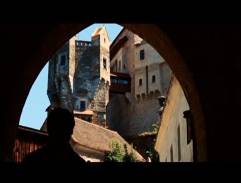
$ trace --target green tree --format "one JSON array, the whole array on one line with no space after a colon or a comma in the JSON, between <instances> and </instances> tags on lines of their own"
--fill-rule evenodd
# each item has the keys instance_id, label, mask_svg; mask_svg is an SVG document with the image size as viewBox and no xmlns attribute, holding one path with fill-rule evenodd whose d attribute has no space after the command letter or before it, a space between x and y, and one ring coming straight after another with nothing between
<instances>
[{"instance_id":1,"label":"green tree","mask_svg":"<svg viewBox=\"0 0 241 183\"><path fill-rule=\"evenodd\" d=\"M127 146L128 145L124 144L124 149L125 153L123 158L123 162L136 162L136 158L133 152L133 150L132 148L130 153L128 153Z\"/></svg>"},{"instance_id":2,"label":"green tree","mask_svg":"<svg viewBox=\"0 0 241 183\"><path fill-rule=\"evenodd\" d=\"M113 141L111 145L112 150L110 152L106 152L105 155L105 161L108 162L122 162L123 158L123 155L121 151L121 147L119 143L114 141Z\"/></svg>"},{"instance_id":3,"label":"green tree","mask_svg":"<svg viewBox=\"0 0 241 183\"><path fill-rule=\"evenodd\" d=\"M107 162L135 162L137 161L132 149L130 153L128 153L127 144L124 144L124 152L122 151L121 146L118 142L113 141L111 145L111 149L113 149L109 152L106 152L105 155L104 161Z\"/></svg>"}]
</instances>

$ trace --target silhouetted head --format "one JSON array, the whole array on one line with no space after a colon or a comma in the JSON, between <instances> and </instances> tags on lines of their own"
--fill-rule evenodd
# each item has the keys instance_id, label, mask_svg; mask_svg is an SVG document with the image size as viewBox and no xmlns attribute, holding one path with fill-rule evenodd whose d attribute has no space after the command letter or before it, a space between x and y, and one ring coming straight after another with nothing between
<instances>
[{"instance_id":1,"label":"silhouetted head","mask_svg":"<svg viewBox=\"0 0 241 183\"><path fill-rule=\"evenodd\" d=\"M49 112L49 114L47 118L47 130L51 141L62 142L68 142L73 132L73 129L75 124L74 117L73 113L69 112L67 109L59 108L55 108Z\"/></svg>"}]
</instances>

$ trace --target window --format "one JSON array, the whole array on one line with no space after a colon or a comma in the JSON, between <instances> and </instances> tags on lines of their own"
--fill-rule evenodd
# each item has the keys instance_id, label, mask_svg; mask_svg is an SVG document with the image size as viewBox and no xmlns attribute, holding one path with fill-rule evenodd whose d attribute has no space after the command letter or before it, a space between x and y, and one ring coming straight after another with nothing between
<instances>
[{"instance_id":1,"label":"window","mask_svg":"<svg viewBox=\"0 0 241 183\"><path fill-rule=\"evenodd\" d=\"M193 137L193 128L191 111L189 110L185 111L183 113L185 120L186 118L187 130L187 143L188 145L191 141Z\"/></svg>"},{"instance_id":2,"label":"window","mask_svg":"<svg viewBox=\"0 0 241 183\"><path fill-rule=\"evenodd\" d=\"M119 61L115 60L115 65L114 63L115 70L113 71L117 72L118 70L118 62Z\"/></svg>"},{"instance_id":3,"label":"window","mask_svg":"<svg viewBox=\"0 0 241 183\"><path fill-rule=\"evenodd\" d=\"M60 61L60 65L63 66L66 64L66 55L64 53L62 56L61 54Z\"/></svg>"},{"instance_id":4,"label":"window","mask_svg":"<svg viewBox=\"0 0 241 183\"><path fill-rule=\"evenodd\" d=\"M115 60L112 67L111 68L111 72L117 72L117 60Z\"/></svg>"},{"instance_id":5,"label":"window","mask_svg":"<svg viewBox=\"0 0 241 183\"><path fill-rule=\"evenodd\" d=\"M171 144L170 152L171 162L173 162L173 148Z\"/></svg>"},{"instance_id":6,"label":"window","mask_svg":"<svg viewBox=\"0 0 241 183\"><path fill-rule=\"evenodd\" d=\"M119 63L118 68L119 73L121 70L121 61L117 62Z\"/></svg>"},{"instance_id":7,"label":"window","mask_svg":"<svg viewBox=\"0 0 241 183\"><path fill-rule=\"evenodd\" d=\"M144 55L144 50L140 50L140 60L144 60L145 54Z\"/></svg>"},{"instance_id":8,"label":"window","mask_svg":"<svg viewBox=\"0 0 241 183\"><path fill-rule=\"evenodd\" d=\"M156 79L156 76L154 74L152 77L152 83L155 83Z\"/></svg>"},{"instance_id":9,"label":"window","mask_svg":"<svg viewBox=\"0 0 241 183\"><path fill-rule=\"evenodd\" d=\"M139 86L142 86L142 79L139 79Z\"/></svg>"},{"instance_id":10,"label":"window","mask_svg":"<svg viewBox=\"0 0 241 183\"><path fill-rule=\"evenodd\" d=\"M127 85L128 83L128 81L127 80L119 79L118 82L118 84L122 84Z\"/></svg>"},{"instance_id":11,"label":"window","mask_svg":"<svg viewBox=\"0 0 241 183\"><path fill-rule=\"evenodd\" d=\"M126 68L126 64L123 64L123 70L127 69Z\"/></svg>"},{"instance_id":12,"label":"window","mask_svg":"<svg viewBox=\"0 0 241 183\"><path fill-rule=\"evenodd\" d=\"M85 110L86 108L86 101L80 101L80 110Z\"/></svg>"},{"instance_id":13,"label":"window","mask_svg":"<svg viewBox=\"0 0 241 183\"><path fill-rule=\"evenodd\" d=\"M117 84L117 79L111 78L111 83L116 84Z\"/></svg>"},{"instance_id":14,"label":"window","mask_svg":"<svg viewBox=\"0 0 241 183\"><path fill-rule=\"evenodd\" d=\"M178 141L178 161L181 161L181 143L180 130L180 126L179 124L177 129Z\"/></svg>"},{"instance_id":15,"label":"window","mask_svg":"<svg viewBox=\"0 0 241 183\"><path fill-rule=\"evenodd\" d=\"M104 69L107 69L107 62L105 58L103 58L103 65Z\"/></svg>"}]
</instances>

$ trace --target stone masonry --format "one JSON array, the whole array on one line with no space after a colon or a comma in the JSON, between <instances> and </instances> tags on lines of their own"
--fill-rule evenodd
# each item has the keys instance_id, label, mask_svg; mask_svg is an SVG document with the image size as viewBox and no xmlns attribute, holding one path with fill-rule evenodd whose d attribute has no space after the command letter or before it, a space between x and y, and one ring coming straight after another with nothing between
<instances>
[{"instance_id":1,"label":"stone masonry","mask_svg":"<svg viewBox=\"0 0 241 183\"><path fill-rule=\"evenodd\" d=\"M102 27L95 30L91 37L91 41L84 41L76 40L75 36L68 41L52 58L49 63L48 92L48 96L52 107L53 106L59 106L70 110L81 111L90 110L94 112L95 120L98 123L104 123L106 116L106 107L109 101L110 72L109 65L109 48L110 42L107 31L105 27Z\"/></svg>"},{"instance_id":2,"label":"stone masonry","mask_svg":"<svg viewBox=\"0 0 241 183\"><path fill-rule=\"evenodd\" d=\"M112 94L110 98L110 102L108 106L108 122L110 127L117 131L122 135L126 137L133 136L146 132L149 132L153 130L153 125L158 124L160 120L159 111L160 107L158 97L167 95L167 90L168 90L172 73L166 62L164 60L152 46L135 34L126 29L124 29L117 37L111 46L111 69L116 72L129 74L131 78L131 92L124 95L116 94ZM121 41L126 37L127 41L121 45Z\"/></svg>"}]
</instances>

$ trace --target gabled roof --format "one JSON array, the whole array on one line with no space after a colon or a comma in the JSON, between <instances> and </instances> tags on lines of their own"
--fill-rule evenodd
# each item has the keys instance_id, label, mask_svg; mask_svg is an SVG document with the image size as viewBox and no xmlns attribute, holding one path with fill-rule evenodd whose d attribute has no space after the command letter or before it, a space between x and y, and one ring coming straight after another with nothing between
<instances>
[{"instance_id":1,"label":"gabled roof","mask_svg":"<svg viewBox=\"0 0 241 183\"><path fill-rule=\"evenodd\" d=\"M91 110L87 110L83 111L79 112L81 111L74 111L74 114L87 115L92 115L95 113Z\"/></svg>"},{"instance_id":2,"label":"gabled roof","mask_svg":"<svg viewBox=\"0 0 241 183\"><path fill-rule=\"evenodd\" d=\"M109 34L105 26L103 26L101 27L95 28L97 29L93 32L91 37L95 37L100 35L100 33L102 30L106 32L107 37L110 43L110 39Z\"/></svg>"},{"instance_id":3,"label":"gabled roof","mask_svg":"<svg viewBox=\"0 0 241 183\"><path fill-rule=\"evenodd\" d=\"M91 149L103 152L110 151L111 151L111 147L110 146L113 141L118 142L122 145L127 144L129 152L131 148L131 147L117 132L101 127L101 126L90 123L78 118L75 118L75 124L74 131L72 137L75 142L79 143L79 145L90 148ZM143 157L136 151L133 148L133 151L139 161L144 161Z\"/></svg>"},{"instance_id":4,"label":"gabled roof","mask_svg":"<svg viewBox=\"0 0 241 183\"><path fill-rule=\"evenodd\" d=\"M100 126L83 120L78 118L75 118L75 125L74 130L72 136L72 140L79 145L86 148L101 152L103 153L107 151L111 151L111 143L114 141L119 143L123 147L124 144L127 144L128 151L131 152L131 147L125 139L123 138L115 131L110 130ZM136 151L133 148L133 152L139 161L145 161L143 157ZM46 125L46 120L45 123Z\"/></svg>"},{"instance_id":5,"label":"gabled roof","mask_svg":"<svg viewBox=\"0 0 241 183\"><path fill-rule=\"evenodd\" d=\"M100 27L98 28L92 33L92 37L98 36L102 28Z\"/></svg>"},{"instance_id":6,"label":"gabled roof","mask_svg":"<svg viewBox=\"0 0 241 183\"><path fill-rule=\"evenodd\" d=\"M114 46L117 41L117 40L126 29L127 28L123 28L120 32L112 42L110 46L110 49Z\"/></svg>"},{"instance_id":7,"label":"gabled roof","mask_svg":"<svg viewBox=\"0 0 241 183\"><path fill-rule=\"evenodd\" d=\"M35 134L40 135L47 136L49 135L45 132L35 129L20 125L18 127L18 132L29 133L27 134L32 134L37 135Z\"/></svg>"},{"instance_id":8,"label":"gabled roof","mask_svg":"<svg viewBox=\"0 0 241 183\"><path fill-rule=\"evenodd\" d=\"M125 36L122 38L117 42L116 43L115 45L110 48L110 60L112 60L116 54L128 40L127 36Z\"/></svg>"}]
</instances>

